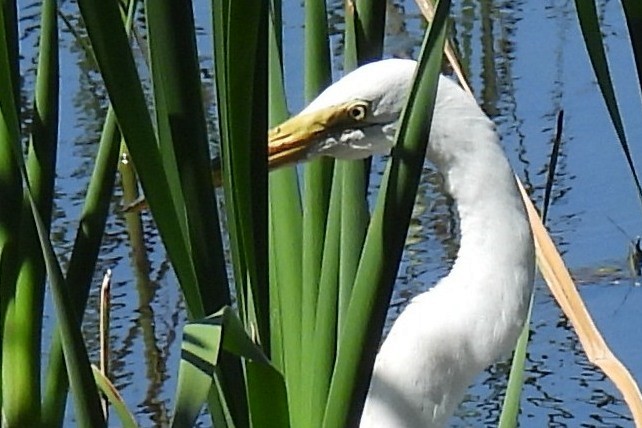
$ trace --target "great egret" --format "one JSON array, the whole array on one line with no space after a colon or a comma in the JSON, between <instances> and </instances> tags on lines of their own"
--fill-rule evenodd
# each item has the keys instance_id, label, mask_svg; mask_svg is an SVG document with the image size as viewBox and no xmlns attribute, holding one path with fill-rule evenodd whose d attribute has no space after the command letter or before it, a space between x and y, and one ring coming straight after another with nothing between
<instances>
[{"instance_id":1,"label":"great egret","mask_svg":"<svg viewBox=\"0 0 642 428\"><path fill-rule=\"evenodd\" d=\"M524 207L510 166L500 146L493 124L480 109L474 99L448 78L440 76L427 154L445 179L446 190L456 202L460 220L460 247L452 270L430 290L415 297L394 323L376 358L373 375L361 421L361 427L437 427L444 426L477 374L513 349L523 326L532 289L535 261L532 234ZM350 73L329 87L299 114L271 131L269 149L271 167L323 155L355 159L390 150L396 123L405 102L417 63L411 60L390 59L368 64Z\"/></svg>"}]
</instances>

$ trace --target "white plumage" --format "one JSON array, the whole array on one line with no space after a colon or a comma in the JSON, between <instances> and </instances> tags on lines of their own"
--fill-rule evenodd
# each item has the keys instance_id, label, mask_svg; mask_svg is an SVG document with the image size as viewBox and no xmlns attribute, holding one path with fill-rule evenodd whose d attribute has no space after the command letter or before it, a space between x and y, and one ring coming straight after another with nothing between
<instances>
[{"instance_id":1,"label":"white plumage","mask_svg":"<svg viewBox=\"0 0 642 428\"><path fill-rule=\"evenodd\" d=\"M461 239L459 252L451 272L430 290L414 298L394 323L377 356L372 381L361 421L361 428L441 427L445 425L469 386L480 372L513 349L523 325L532 289L535 259L531 229L511 168L500 146L493 124L479 108L476 101L451 80L442 76L439 83L427 155L444 177L447 191L456 202L460 220ZM363 127L341 131L317 144L307 156L328 155L343 158L360 158L389 150L396 123L406 99L416 66L415 60L390 59L365 65L332 85L308 106L303 114L354 100L367 101L370 107Z\"/></svg>"}]
</instances>

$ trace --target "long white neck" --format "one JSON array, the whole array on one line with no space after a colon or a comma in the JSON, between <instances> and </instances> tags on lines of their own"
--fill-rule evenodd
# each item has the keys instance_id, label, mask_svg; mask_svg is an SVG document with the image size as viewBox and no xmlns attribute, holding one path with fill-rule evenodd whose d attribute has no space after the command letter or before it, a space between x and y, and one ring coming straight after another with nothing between
<instances>
[{"instance_id":1,"label":"long white neck","mask_svg":"<svg viewBox=\"0 0 642 428\"><path fill-rule=\"evenodd\" d=\"M492 123L479 108L473 98L463 92L454 82L442 77L439 84L427 156L444 176L447 190L455 200L460 218L460 248L452 271L430 290L414 298L397 319L377 355L370 389L361 421L361 428L380 427L440 427L444 425L479 372L512 350L521 331L526 314L534 275L534 250L531 232L524 207L511 169L501 149Z\"/></svg>"},{"instance_id":2,"label":"long white neck","mask_svg":"<svg viewBox=\"0 0 642 428\"><path fill-rule=\"evenodd\" d=\"M484 114L473 99L449 79L441 77L428 155L444 176L447 190L456 202L460 220L460 248L454 265L449 275L438 284L439 288L458 287L467 294L477 296L477 306L469 309L469 317L476 321L470 331L471 338L485 338L472 341L481 369L495 361L499 356L512 350L523 323L532 289L535 261L532 235L523 203L511 168L499 144L494 125Z\"/></svg>"}]
</instances>

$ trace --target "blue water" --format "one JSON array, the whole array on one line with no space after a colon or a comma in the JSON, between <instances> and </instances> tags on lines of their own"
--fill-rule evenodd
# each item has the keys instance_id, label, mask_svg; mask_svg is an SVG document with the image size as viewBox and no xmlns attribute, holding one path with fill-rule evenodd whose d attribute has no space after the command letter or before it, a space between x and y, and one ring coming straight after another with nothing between
<instances>
[{"instance_id":1,"label":"blue water","mask_svg":"<svg viewBox=\"0 0 642 428\"><path fill-rule=\"evenodd\" d=\"M517 174L532 191L534 200L541 203L546 169L557 111L565 109L563 140L549 222L550 229L579 285L581 294L608 343L638 380L642 380L642 331L639 327L642 290L626 271L625 259L629 240L642 233L641 206L593 75L570 1L512 1L478 2L461 0L453 5L454 37L479 102L497 124L506 151ZM117 189L87 315L85 333L95 357L97 288L104 269L113 269L112 359L113 381L143 426L165 425L170 416L179 357L180 329L186 317L175 279L150 218L144 215L146 244L149 251L149 278L141 274L132 260L124 219L118 212L121 192ZM532 333L520 423L523 427L633 426L618 392L587 360L576 337L542 282L538 279L532 323ZM63 262L71 247L87 180L92 167L106 104L99 77L91 62L68 31L63 31L61 107L64 119L61 126L55 225L53 231L56 248ZM409 298L445 275L457 249L456 229L449 200L438 192L438 179L428 165L422 181L407 247L391 309L391 320ZM606 36L610 65L630 141L637 142L642 136L640 95L619 2L600 2L599 9ZM453 426L495 426L499 410L508 366L499 364L482 374L453 420ZM285 1L284 16L285 66L290 109L294 112L304 106L302 74L303 9L300 2ZM414 2L390 2L386 56L416 56L423 33L423 21ZM341 23L343 0L330 1L332 21L331 41L336 77L341 76ZM28 47L35 46L33 8L23 7L22 45L26 50L24 73L28 85L34 70ZM212 69L210 34L203 32L198 35L203 69ZM208 29L210 13L205 2L195 2L199 24ZM64 1L62 12L76 17L76 4ZM204 79L205 96L212 100L212 80ZM638 143L631 147L636 160L642 155ZM618 273L599 274L604 266ZM375 172L382 170L382 161L375 161Z\"/></svg>"}]
</instances>

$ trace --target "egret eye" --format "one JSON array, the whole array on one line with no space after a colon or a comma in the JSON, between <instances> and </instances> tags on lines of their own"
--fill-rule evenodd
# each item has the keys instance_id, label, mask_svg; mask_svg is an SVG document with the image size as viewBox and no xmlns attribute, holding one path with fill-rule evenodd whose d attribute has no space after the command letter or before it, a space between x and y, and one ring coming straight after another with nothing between
<instances>
[{"instance_id":1,"label":"egret eye","mask_svg":"<svg viewBox=\"0 0 642 428\"><path fill-rule=\"evenodd\" d=\"M351 118L356 121L361 121L365 119L367 114L367 105L364 103L359 102L353 105L348 109L348 113Z\"/></svg>"}]
</instances>

